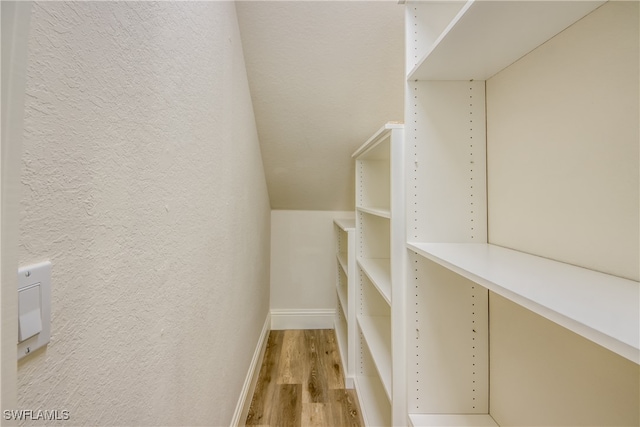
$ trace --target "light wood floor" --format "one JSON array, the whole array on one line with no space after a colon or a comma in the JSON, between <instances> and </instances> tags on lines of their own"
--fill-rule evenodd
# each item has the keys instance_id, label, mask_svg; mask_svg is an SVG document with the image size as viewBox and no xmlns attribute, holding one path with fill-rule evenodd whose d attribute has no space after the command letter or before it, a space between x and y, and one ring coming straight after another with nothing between
<instances>
[{"instance_id":1,"label":"light wood floor","mask_svg":"<svg viewBox=\"0 0 640 427\"><path fill-rule=\"evenodd\" d=\"M354 390L345 389L342 367L333 330L283 330L270 332L266 350L246 423L247 426L299 426L303 427L314 426L332 427L347 426L364 426Z\"/></svg>"}]
</instances>

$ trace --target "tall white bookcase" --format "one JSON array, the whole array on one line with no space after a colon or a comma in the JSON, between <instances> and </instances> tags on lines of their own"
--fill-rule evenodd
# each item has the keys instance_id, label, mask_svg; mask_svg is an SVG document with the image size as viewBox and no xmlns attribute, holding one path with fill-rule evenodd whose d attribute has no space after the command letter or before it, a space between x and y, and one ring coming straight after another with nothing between
<instances>
[{"instance_id":1,"label":"tall white bookcase","mask_svg":"<svg viewBox=\"0 0 640 427\"><path fill-rule=\"evenodd\" d=\"M551 321L635 363L640 363L639 283L634 281L505 248L488 243L485 81L599 6L604 2L522 2L516 1L414 2L406 3L406 44L407 76L405 118L406 169L407 335L407 409L413 426L497 426L490 413L489 394L491 377L489 335L489 295L494 293ZM378 217L370 218L366 205L358 213L363 239L383 228Z\"/></svg>"},{"instance_id":2,"label":"tall white bookcase","mask_svg":"<svg viewBox=\"0 0 640 427\"><path fill-rule=\"evenodd\" d=\"M406 425L407 415L406 409L405 356L405 326L404 257L405 253L404 218L404 149L403 124L387 123L352 155L356 160L356 260L356 308L357 330L355 384L365 423L372 426Z\"/></svg>"},{"instance_id":3,"label":"tall white bookcase","mask_svg":"<svg viewBox=\"0 0 640 427\"><path fill-rule=\"evenodd\" d=\"M336 296L337 304L335 324L335 328L344 374L345 387L353 389L354 385L356 320L355 315L356 300L355 289L355 244L355 219L334 219L334 238L336 250Z\"/></svg>"}]
</instances>

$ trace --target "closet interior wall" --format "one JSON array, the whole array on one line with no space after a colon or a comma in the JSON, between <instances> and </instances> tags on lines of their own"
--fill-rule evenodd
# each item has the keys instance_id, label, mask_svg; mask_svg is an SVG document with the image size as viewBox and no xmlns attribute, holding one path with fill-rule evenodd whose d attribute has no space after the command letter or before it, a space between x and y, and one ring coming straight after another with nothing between
<instances>
[{"instance_id":1,"label":"closet interior wall","mask_svg":"<svg viewBox=\"0 0 640 427\"><path fill-rule=\"evenodd\" d=\"M542 46L487 81L487 145L489 242L510 248L636 281L640 280L639 225L639 89L638 2L608 2ZM491 413L502 425L639 425L640 371L637 364L526 310L500 296L490 294Z\"/></svg>"}]
</instances>

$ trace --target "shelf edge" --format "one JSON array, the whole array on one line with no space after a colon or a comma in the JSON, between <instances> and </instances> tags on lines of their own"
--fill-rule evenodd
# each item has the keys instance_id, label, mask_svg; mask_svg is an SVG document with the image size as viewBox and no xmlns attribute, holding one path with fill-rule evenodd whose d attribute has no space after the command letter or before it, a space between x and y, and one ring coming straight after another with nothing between
<instances>
[{"instance_id":1,"label":"shelf edge","mask_svg":"<svg viewBox=\"0 0 640 427\"><path fill-rule=\"evenodd\" d=\"M357 316L357 322L361 332L365 339L364 340L367 347L372 358L385 393L390 402L391 401L392 391L391 389L392 385L392 373L391 348L389 352L388 358L380 354L375 354L372 350L372 345L376 342L370 338L373 332L369 331L376 328L373 319L369 320L366 320L362 318L388 317L386 316ZM388 366L381 366L382 364L386 364L384 359L388 359ZM383 375L383 368L387 372ZM367 325L363 328L363 322ZM367 322L371 323L370 328Z\"/></svg>"},{"instance_id":2,"label":"shelf edge","mask_svg":"<svg viewBox=\"0 0 640 427\"><path fill-rule=\"evenodd\" d=\"M393 129L404 129L404 123L394 122L388 122L384 125L375 133L353 153L351 157L355 158L374 148L377 144L383 140L387 135L391 133Z\"/></svg>"},{"instance_id":3,"label":"shelf edge","mask_svg":"<svg viewBox=\"0 0 640 427\"><path fill-rule=\"evenodd\" d=\"M371 268L367 268L366 263L368 262L364 260L365 264L363 266L363 259L359 258L357 261L358 265L369 279L375 288L385 301L385 302L391 306L391 276L388 277L388 281L385 281L388 285L389 294L385 293L382 286L380 285L379 280L377 280L371 272ZM388 258L379 258L386 260ZM389 258L389 264L391 261Z\"/></svg>"},{"instance_id":4,"label":"shelf edge","mask_svg":"<svg viewBox=\"0 0 640 427\"><path fill-rule=\"evenodd\" d=\"M407 242L407 248L455 273L460 275L500 295L525 308L530 310L567 329L635 363L640 365L640 349L633 346L613 336L609 335L566 315L505 287L482 277L466 269L436 255L426 251L418 246L413 242ZM527 254L523 252L502 248L507 250L532 257L541 258L534 255ZM561 262L547 259L548 261L566 264ZM604 275L606 273L596 272Z\"/></svg>"},{"instance_id":5,"label":"shelf edge","mask_svg":"<svg viewBox=\"0 0 640 427\"><path fill-rule=\"evenodd\" d=\"M388 219L391 219L391 213L390 209L375 208L371 208L360 206L358 206L357 211L380 217Z\"/></svg>"},{"instance_id":6,"label":"shelf edge","mask_svg":"<svg viewBox=\"0 0 640 427\"><path fill-rule=\"evenodd\" d=\"M433 44L416 64L408 74L406 80L408 81L419 80L414 78L415 75L422 66L428 59L429 57L434 51L438 47L451 31L458 23L463 16L467 13L469 9L475 2L475 0L468 0L465 4L452 19L442 32L436 39Z\"/></svg>"},{"instance_id":7,"label":"shelf edge","mask_svg":"<svg viewBox=\"0 0 640 427\"><path fill-rule=\"evenodd\" d=\"M498 425L490 414L427 414L409 413L409 418L412 426L415 427L498 427Z\"/></svg>"}]
</instances>

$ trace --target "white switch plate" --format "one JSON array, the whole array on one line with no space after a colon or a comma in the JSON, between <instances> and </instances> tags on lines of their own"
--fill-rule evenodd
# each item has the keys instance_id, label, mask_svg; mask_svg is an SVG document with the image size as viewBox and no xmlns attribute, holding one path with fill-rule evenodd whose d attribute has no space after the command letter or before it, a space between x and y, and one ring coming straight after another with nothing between
<instances>
[{"instance_id":1,"label":"white switch plate","mask_svg":"<svg viewBox=\"0 0 640 427\"><path fill-rule=\"evenodd\" d=\"M42 328L41 301L41 287L39 282L37 284L20 289L18 293L19 295L18 301L19 305L19 331L18 340L21 342L41 332Z\"/></svg>"},{"instance_id":2,"label":"white switch plate","mask_svg":"<svg viewBox=\"0 0 640 427\"><path fill-rule=\"evenodd\" d=\"M25 334L30 337L18 343L18 359L22 358L47 344L50 340L51 296L51 263L47 261L41 263L23 267L18 270L18 279L19 305L18 309L19 325L24 327L20 331L19 336ZM39 287L39 298L40 308L39 312L40 320L40 325L34 317L38 316L37 309L33 305L38 302L35 293Z\"/></svg>"}]
</instances>

